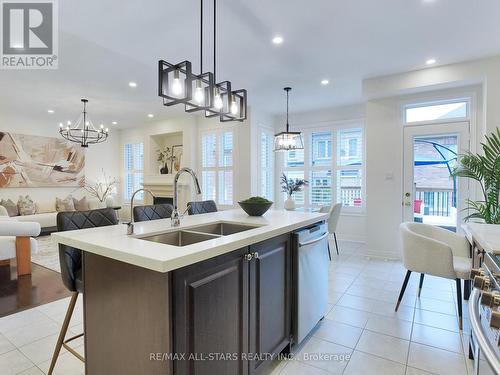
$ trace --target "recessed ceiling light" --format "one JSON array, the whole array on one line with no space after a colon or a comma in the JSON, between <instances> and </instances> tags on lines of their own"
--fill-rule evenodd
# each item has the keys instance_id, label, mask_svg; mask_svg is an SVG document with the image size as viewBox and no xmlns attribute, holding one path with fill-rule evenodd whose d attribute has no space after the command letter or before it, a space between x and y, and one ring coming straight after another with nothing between
<instances>
[{"instance_id":1,"label":"recessed ceiling light","mask_svg":"<svg viewBox=\"0 0 500 375\"><path fill-rule=\"evenodd\" d=\"M117 122L116 121L112 121L113 126L114 125L117 125Z\"/></svg>"},{"instance_id":2,"label":"recessed ceiling light","mask_svg":"<svg viewBox=\"0 0 500 375\"><path fill-rule=\"evenodd\" d=\"M432 58L430 60L429 58L426 62L426 65L432 65L436 63L436 59Z\"/></svg>"},{"instance_id":3,"label":"recessed ceiling light","mask_svg":"<svg viewBox=\"0 0 500 375\"><path fill-rule=\"evenodd\" d=\"M128 86L129 84L129 86L134 88L137 87L137 83L135 82L131 82L133 81L129 82Z\"/></svg>"},{"instance_id":4,"label":"recessed ceiling light","mask_svg":"<svg viewBox=\"0 0 500 375\"><path fill-rule=\"evenodd\" d=\"M323 79L321 82L322 85L328 85L329 84L329 80L327 79Z\"/></svg>"},{"instance_id":5,"label":"recessed ceiling light","mask_svg":"<svg viewBox=\"0 0 500 375\"><path fill-rule=\"evenodd\" d=\"M46 111L50 114L54 114L56 112L54 110L50 109Z\"/></svg>"},{"instance_id":6,"label":"recessed ceiling light","mask_svg":"<svg viewBox=\"0 0 500 375\"><path fill-rule=\"evenodd\" d=\"M149 118L153 118L155 116L153 114L149 114L147 115Z\"/></svg>"},{"instance_id":7,"label":"recessed ceiling light","mask_svg":"<svg viewBox=\"0 0 500 375\"><path fill-rule=\"evenodd\" d=\"M278 45L283 43L284 40L283 37L279 36L275 36L272 40L273 43Z\"/></svg>"}]
</instances>

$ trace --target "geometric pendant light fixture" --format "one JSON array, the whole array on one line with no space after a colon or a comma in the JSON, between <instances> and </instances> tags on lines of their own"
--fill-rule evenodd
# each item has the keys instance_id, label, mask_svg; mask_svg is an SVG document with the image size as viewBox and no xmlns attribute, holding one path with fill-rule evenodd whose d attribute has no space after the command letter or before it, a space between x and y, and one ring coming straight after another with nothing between
<instances>
[{"instance_id":1,"label":"geometric pendant light fixture","mask_svg":"<svg viewBox=\"0 0 500 375\"><path fill-rule=\"evenodd\" d=\"M213 0L213 33L214 41L213 58L214 72L203 72L203 0L200 0L200 74L194 74L191 61L184 61L174 65L164 60L159 60L158 71L158 94L163 100L164 106L171 106L179 104L184 104L186 112L204 111L206 117L219 117L221 122L234 121L243 121L247 119L247 91L243 89L232 91L231 82L227 81L216 83L216 0Z\"/></svg>"},{"instance_id":2,"label":"geometric pendant light fixture","mask_svg":"<svg viewBox=\"0 0 500 375\"><path fill-rule=\"evenodd\" d=\"M301 132L291 132L289 129L289 93L292 89L289 87L285 87L284 90L286 93L286 101L287 105L286 108L286 131L275 134L274 143L274 151L282 151L297 150L304 149L303 141Z\"/></svg>"},{"instance_id":3,"label":"geometric pendant light fixture","mask_svg":"<svg viewBox=\"0 0 500 375\"><path fill-rule=\"evenodd\" d=\"M81 99L83 106L83 111L82 113L73 125L69 120L65 127L62 122L59 125L59 132L63 138L74 143L78 143L85 148L90 144L95 144L103 142L107 140L109 132L109 128L104 128L104 125L101 124L99 129L95 128L87 113L86 108L88 101L87 99Z\"/></svg>"}]
</instances>

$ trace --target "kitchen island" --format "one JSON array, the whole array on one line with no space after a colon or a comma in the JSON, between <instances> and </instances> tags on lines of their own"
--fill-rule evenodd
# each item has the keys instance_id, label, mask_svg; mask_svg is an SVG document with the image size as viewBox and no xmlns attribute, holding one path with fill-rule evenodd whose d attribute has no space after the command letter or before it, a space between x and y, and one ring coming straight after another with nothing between
<instances>
[{"instance_id":1,"label":"kitchen island","mask_svg":"<svg viewBox=\"0 0 500 375\"><path fill-rule=\"evenodd\" d=\"M240 209L184 217L179 227L172 228L168 219L136 223L134 235L127 235L126 225L53 233L56 242L83 250L85 353L87 374L204 374L259 374L268 372L270 362L293 342L292 331L292 282L294 278L292 239L291 232L326 220L328 214L271 210L261 217L249 217Z\"/></svg>"}]
</instances>

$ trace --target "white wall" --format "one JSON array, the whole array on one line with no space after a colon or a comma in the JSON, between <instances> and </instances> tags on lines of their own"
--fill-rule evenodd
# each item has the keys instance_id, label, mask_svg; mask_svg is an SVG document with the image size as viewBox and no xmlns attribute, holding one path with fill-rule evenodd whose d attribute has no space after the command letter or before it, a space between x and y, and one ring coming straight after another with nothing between
<instances>
[{"instance_id":1,"label":"white wall","mask_svg":"<svg viewBox=\"0 0 500 375\"><path fill-rule=\"evenodd\" d=\"M473 93L473 105L475 109L472 120L475 131L471 136L471 147L473 151L479 149L479 143L486 132L491 132L500 125L500 71L500 57L450 65L383 77L372 78L364 81L364 94L369 99L366 105L367 169L367 245L369 253L389 257L400 257L399 226L402 220L401 202L403 193L402 188L402 119L401 114L402 104L410 100L420 101L424 98L428 100L452 96L461 96L465 93Z\"/></svg>"},{"instance_id":2,"label":"white wall","mask_svg":"<svg viewBox=\"0 0 500 375\"><path fill-rule=\"evenodd\" d=\"M94 181L101 178L103 170L110 178L114 177L119 180L120 176L118 172L121 161L120 156L120 130L111 129L108 140L104 143L96 145L90 145L86 151L85 168L85 177L87 181ZM25 118L22 114L14 115L2 111L0 114L0 130L2 131L23 134L56 137L60 137L58 130L58 122L51 117L43 119ZM70 194L76 197L87 195L85 191L71 187L67 188L49 187L51 188L4 188L0 189L0 198L9 198L17 202L19 195L24 195L29 194L35 201L55 201L55 197L64 197ZM119 199L116 203L120 203Z\"/></svg>"},{"instance_id":3,"label":"white wall","mask_svg":"<svg viewBox=\"0 0 500 375\"><path fill-rule=\"evenodd\" d=\"M354 120L364 121L365 113L365 108L364 104L355 104L355 105L336 107L313 111L294 113L290 115L290 128L292 131L303 130L307 128L314 128L330 126L339 126ZM343 212L339 221L338 234L339 238L345 240L364 242L366 241L366 217L365 213L349 213ZM284 131L286 122L286 117L282 115L274 117L274 126L276 132ZM280 167L277 164L283 161L278 155L275 170L275 194L280 197L279 176ZM280 200L277 204L282 207L283 202Z\"/></svg>"}]
</instances>

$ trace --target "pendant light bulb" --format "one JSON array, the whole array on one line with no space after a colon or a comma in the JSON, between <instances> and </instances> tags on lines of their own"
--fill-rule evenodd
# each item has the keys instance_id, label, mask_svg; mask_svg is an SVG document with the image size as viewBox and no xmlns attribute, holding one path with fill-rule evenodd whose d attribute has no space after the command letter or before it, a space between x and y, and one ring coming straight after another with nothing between
<instances>
[{"instance_id":1,"label":"pendant light bulb","mask_svg":"<svg viewBox=\"0 0 500 375\"><path fill-rule=\"evenodd\" d=\"M231 109L231 114L236 115L238 114L238 108L237 104L235 100L232 100L231 106L230 111Z\"/></svg>"},{"instance_id":2,"label":"pendant light bulb","mask_svg":"<svg viewBox=\"0 0 500 375\"><path fill-rule=\"evenodd\" d=\"M200 104L202 104L203 103L205 98L204 96L204 92L200 80L197 80L196 82L196 86L194 96L195 101Z\"/></svg>"},{"instance_id":3,"label":"pendant light bulb","mask_svg":"<svg viewBox=\"0 0 500 375\"><path fill-rule=\"evenodd\" d=\"M223 106L223 102L221 97L219 89L215 89L214 101L214 105L215 109L220 110L221 110Z\"/></svg>"},{"instance_id":4,"label":"pendant light bulb","mask_svg":"<svg viewBox=\"0 0 500 375\"><path fill-rule=\"evenodd\" d=\"M179 96L182 94L183 90L182 85L180 81L179 72L177 69L175 72L174 70L174 77L172 85L172 91L174 95Z\"/></svg>"}]
</instances>

